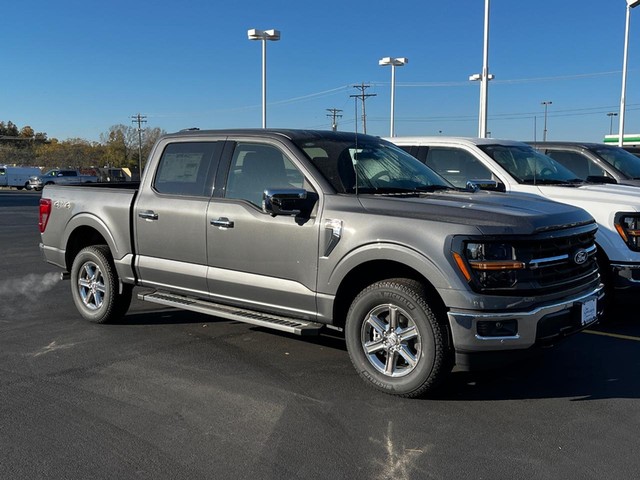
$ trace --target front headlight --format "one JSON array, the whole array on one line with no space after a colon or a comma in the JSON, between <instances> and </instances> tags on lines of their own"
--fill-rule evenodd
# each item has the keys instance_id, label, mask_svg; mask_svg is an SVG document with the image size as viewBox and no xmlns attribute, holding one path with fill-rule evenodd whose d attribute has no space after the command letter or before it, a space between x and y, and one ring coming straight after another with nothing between
<instances>
[{"instance_id":1,"label":"front headlight","mask_svg":"<svg viewBox=\"0 0 640 480\"><path fill-rule=\"evenodd\" d=\"M635 214L617 213L614 223L616 229L629 248L634 251L640 251L640 214L636 213Z\"/></svg>"},{"instance_id":2,"label":"front headlight","mask_svg":"<svg viewBox=\"0 0 640 480\"><path fill-rule=\"evenodd\" d=\"M514 288L517 282L517 270L525 269L525 263L517 259L515 249L511 244L486 242L467 242L464 247L464 258L457 253L453 253L456 263L468 281L474 280L484 289Z\"/></svg>"}]
</instances>

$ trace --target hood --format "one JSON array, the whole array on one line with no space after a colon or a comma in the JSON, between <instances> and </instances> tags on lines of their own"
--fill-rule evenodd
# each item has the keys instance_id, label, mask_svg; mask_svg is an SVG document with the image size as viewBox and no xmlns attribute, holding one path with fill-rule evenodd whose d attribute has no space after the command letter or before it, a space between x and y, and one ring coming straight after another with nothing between
<instances>
[{"instance_id":1,"label":"hood","mask_svg":"<svg viewBox=\"0 0 640 480\"><path fill-rule=\"evenodd\" d=\"M640 179L621 179L618 184L619 185L624 185L629 186L640 187Z\"/></svg>"},{"instance_id":2,"label":"hood","mask_svg":"<svg viewBox=\"0 0 640 480\"><path fill-rule=\"evenodd\" d=\"M481 234L496 235L511 234L515 235L530 234L566 228L572 226L592 223L593 219L587 212L579 208L533 196L513 193L508 194L484 191L472 192L451 191L424 194L419 197L400 197L365 195L359 197L362 206L371 213L391 216L458 224L477 227Z\"/></svg>"},{"instance_id":3,"label":"hood","mask_svg":"<svg viewBox=\"0 0 640 480\"><path fill-rule=\"evenodd\" d=\"M591 211L591 209L606 210L613 212L618 211L640 211L640 190L636 187L618 184L614 185L610 184L587 184L579 187L539 186L538 187L542 195L556 201L569 203Z\"/></svg>"}]
</instances>

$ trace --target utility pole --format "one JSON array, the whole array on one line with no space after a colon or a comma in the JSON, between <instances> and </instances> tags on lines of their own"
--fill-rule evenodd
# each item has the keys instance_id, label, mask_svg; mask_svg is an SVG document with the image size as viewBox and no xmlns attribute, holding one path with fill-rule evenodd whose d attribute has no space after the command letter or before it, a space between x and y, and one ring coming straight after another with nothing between
<instances>
[{"instance_id":1,"label":"utility pole","mask_svg":"<svg viewBox=\"0 0 640 480\"><path fill-rule=\"evenodd\" d=\"M137 123L137 127L139 143L139 174L141 179L142 173L142 138L141 134L143 129L142 130L141 124L146 122L146 116L139 113L137 115L131 116L132 120L132 123Z\"/></svg>"},{"instance_id":2,"label":"utility pole","mask_svg":"<svg viewBox=\"0 0 640 480\"><path fill-rule=\"evenodd\" d=\"M612 135L613 119L613 117L618 116L618 113L614 112L609 112L606 114L609 118L610 116L610 130L609 135Z\"/></svg>"},{"instance_id":3,"label":"utility pole","mask_svg":"<svg viewBox=\"0 0 640 480\"><path fill-rule=\"evenodd\" d=\"M362 82L361 85L354 85L353 87L360 90L361 94L350 95L350 97L355 98L360 98L362 102L362 115L363 129L363 133L366 134L366 115L365 102L368 97L378 96L375 94L365 94L366 89L371 87L370 85L366 85Z\"/></svg>"},{"instance_id":4,"label":"utility pole","mask_svg":"<svg viewBox=\"0 0 640 480\"><path fill-rule=\"evenodd\" d=\"M337 118L342 118L342 114L338 114L344 110L334 108L330 109L325 109L329 112L331 112L326 116L332 118L332 131L337 131Z\"/></svg>"}]
</instances>

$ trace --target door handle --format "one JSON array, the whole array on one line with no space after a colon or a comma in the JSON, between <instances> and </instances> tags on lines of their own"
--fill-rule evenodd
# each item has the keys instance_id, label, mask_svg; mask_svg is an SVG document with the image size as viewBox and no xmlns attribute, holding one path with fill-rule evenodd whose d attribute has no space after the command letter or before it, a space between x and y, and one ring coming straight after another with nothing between
<instances>
[{"instance_id":1,"label":"door handle","mask_svg":"<svg viewBox=\"0 0 640 480\"><path fill-rule=\"evenodd\" d=\"M158 213L157 215L154 211L148 210L144 211L140 211L138 214L139 217L148 220L157 220L158 218Z\"/></svg>"},{"instance_id":2,"label":"door handle","mask_svg":"<svg viewBox=\"0 0 640 480\"><path fill-rule=\"evenodd\" d=\"M226 217L221 217L215 220L211 220L210 223L211 225L222 228L233 228L234 226L234 222L230 220Z\"/></svg>"}]
</instances>

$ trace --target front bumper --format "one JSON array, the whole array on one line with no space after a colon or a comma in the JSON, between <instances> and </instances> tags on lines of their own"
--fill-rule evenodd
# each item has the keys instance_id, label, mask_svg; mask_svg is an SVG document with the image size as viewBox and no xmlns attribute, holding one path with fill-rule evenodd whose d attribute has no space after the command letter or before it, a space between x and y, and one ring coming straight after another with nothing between
<instances>
[{"instance_id":1,"label":"front bumper","mask_svg":"<svg viewBox=\"0 0 640 480\"><path fill-rule=\"evenodd\" d=\"M602 284L589 290L560 301L537 306L527 311L497 312L458 310L449 310L448 317L456 353L456 363L462 366L472 366L471 359L477 357L501 357L517 356L517 351L530 349L532 347L552 344L566 336L579 331L595 323L602 313L604 293ZM510 336L484 336L478 333L484 329L478 327L478 323L483 321L486 326L492 322L512 323L517 321L517 330ZM595 320L585 325L582 324L582 306L586 301L597 298L597 315ZM498 351L505 355L492 355Z\"/></svg>"},{"instance_id":2,"label":"front bumper","mask_svg":"<svg viewBox=\"0 0 640 480\"><path fill-rule=\"evenodd\" d=\"M613 284L616 289L624 290L631 289L640 289L640 265L636 263L631 264L627 263L611 263L611 271L613 278Z\"/></svg>"}]
</instances>

